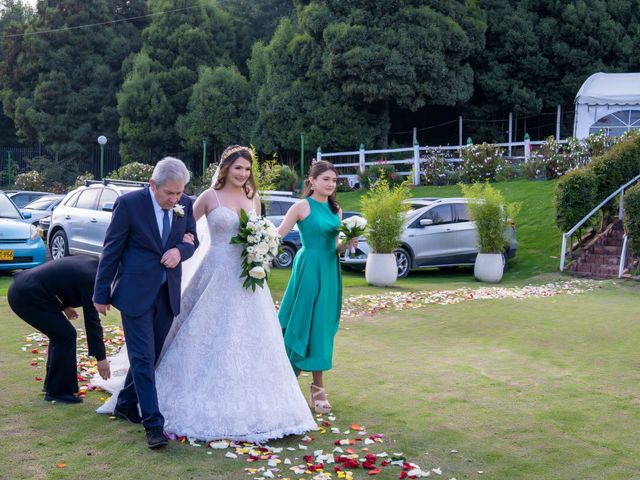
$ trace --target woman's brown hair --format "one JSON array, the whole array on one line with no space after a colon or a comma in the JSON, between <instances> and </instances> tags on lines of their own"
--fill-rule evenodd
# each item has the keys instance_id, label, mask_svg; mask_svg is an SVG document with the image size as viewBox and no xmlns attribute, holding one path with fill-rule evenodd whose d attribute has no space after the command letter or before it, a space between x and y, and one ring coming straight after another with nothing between
<instances>
[{"instance_id":1,"label":"woman's brown hair","mask_svg":"<svg viewBox=\"0 0 640 480\"><path fill-rule=\"evenodd\" d=\"M320 160L313 163L308 177L305 179L302 197L309 197L313 192L313 190L310 179L316 179L322 174L328 171L334 172L338 176L337 170L333 164L324 160ZM336 192L334 191L328 198L329 206L332 212L337 213L340 208L336 198Z\"/></svg>"},{"instance_id":2,"label":"woman's brown hair","mask_svg":"<svg viewBox=\"0 0 640 480\"><path fill-rule=\"evenodd\" d=\"M251 150L247 147L236 145L231 145L224 150L221 157L219 168L218 178L213 187L216 190L223 188L226 182L226 177L229 169L237 159L241 157L250 162L252 166L254 160ZM243 186L247 198L253 198L256 192L257 188L256 182L252 170L250 176Z\"/></svg>"}]
</instances>

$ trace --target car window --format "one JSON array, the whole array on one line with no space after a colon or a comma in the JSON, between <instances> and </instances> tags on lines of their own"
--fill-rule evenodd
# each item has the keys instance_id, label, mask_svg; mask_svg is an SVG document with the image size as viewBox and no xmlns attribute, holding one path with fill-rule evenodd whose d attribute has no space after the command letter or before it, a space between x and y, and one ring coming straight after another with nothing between
<instances>
[{"instance_id":1,"label":"car window","mask_svg":"<svg viewBox=\"0 0 640 480\"><path fill-rule=\"evenodd\" d=\"M101 193L102 189L100 188L91 188L83 191L80 195L76 204L76 208L87 209L96 209L97 201Z\"/></svg>"},{"instance_id":2,"label":"car window","mask_svg":"<svg viewBox=\"0 0 640 480\"><path fill-rule=\"evenodd\" d=\"M68 199L64 204L65 206L74 207L81 192L77 192Z\"/></svg>"},{"instance_id":3,"label":"car window","mask_svg":"<svg viewBox=\"0 0 640 480\"><path fill-rule=\"evenodd\" d=\"M281 202L273 201L268 201L267 206L267 215L271 216L278 215L282 215L283 213L282 214Z\"/></svg>"},{"instance_id":4,"label":"car window","mask_svg":"<svg viewBox=\"0 0 640 480\"><path fill-rule=\"evenodd\" d=\"M20 219L22 218L19 211L11 200L4 195L0 195L0 218L16 219Z\"/></svg>"},{"instance_id":5,"label":"car window","mask_svg":"<svg viewBox=\"0 0 640 480\"><path fill-rule=\"evenodd\" d=\"M451 206L447 204L448 205L440 205L433 208L429 210L422 215L421 219L431 219L434 225L441 224L452 223L453 221L451 209Z\"/></svg>"},{"instance_id":6,"label":"car window","mask_svg":"<svg viewBox=\"0 0 640 480\"><path fill-rule=\"evenodd\" d=\"M281 202L280 201L281 205L282 214L285 215L288 211L295 203L296 202Z\"/></svg>"},{"instance_id":7,"label":"car window","mask_svg":"<svg viewBox=\"0 0 640 480\"><path fill-rule=\"evenodd\" d=\"M459 222L466 222L470 221L468 213L467 205L464 203L455 203L454 206L456 221Z\"/></svg>"},{"instance_id":8,"label":"car window","mask_svg":"<svg viewBox=\"0 0 640 480\"><path fill-rule=\"evenodd\" d=\"M118 196L117 192L111 189L108 188L104 188L99 203L101 209L101 207L104 203L109 202L113 203L117 200Z\"/></svg>"},{"instance_id":9,"label":"car window","mask_svg":"<svg viewBox=\"0 0 640 480\"><path fill-rule=\"evenodd\" d=\"M25 209L38 210L45 210L51 206L51 204L56 200L52 199L45 199L41 198L33 201L29 203L24 207Z\"/></svg>"}]
</instances>

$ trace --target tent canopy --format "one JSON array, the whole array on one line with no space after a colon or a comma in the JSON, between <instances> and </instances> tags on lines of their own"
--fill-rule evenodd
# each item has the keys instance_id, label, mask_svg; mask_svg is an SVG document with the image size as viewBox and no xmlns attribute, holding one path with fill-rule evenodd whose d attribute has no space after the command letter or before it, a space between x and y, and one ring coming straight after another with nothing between
<instances>
[{"instance_id":1,"label":"tent canopy","mask_svg":"<svg viewBox=\"0 0 640 480\"><path fill-rule=\"evenodd\" d=\"M576 105L640 105L640 73L607 73L599 72L590 76L583 84L576 96L575 101Z\"/></svg>"}]
</instances>

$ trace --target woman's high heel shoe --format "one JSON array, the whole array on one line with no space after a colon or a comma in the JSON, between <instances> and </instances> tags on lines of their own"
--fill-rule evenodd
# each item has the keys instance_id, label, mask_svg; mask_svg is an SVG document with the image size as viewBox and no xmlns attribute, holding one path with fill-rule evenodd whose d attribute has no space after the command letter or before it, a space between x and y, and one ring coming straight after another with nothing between
<instances>
[{"instance_id":1,"label":"woman's high heel shoe","mask_svg":"<svg viewBox=\"0 0 640 480\"><path fill-rule=\"evenodd\" d=\"M331 412L331 405L326 398L325 390L323 387L319 387L312 383L310 386L311 398L313 408L316 413L325 414ZM324 396L324 399L315 399L319 396Z\"/></svg>"}]
</instances>

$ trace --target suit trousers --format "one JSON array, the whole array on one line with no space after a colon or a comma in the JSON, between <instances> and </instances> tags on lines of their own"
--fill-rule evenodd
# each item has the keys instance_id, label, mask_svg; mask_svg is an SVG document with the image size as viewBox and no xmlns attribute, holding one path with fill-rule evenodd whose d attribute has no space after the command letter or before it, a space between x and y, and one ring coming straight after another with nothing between
<instances>
[{"instance_id":1,"label":"suit trousers","mask_svg":"<svg viewBox=\"0 0 640 480\"><path fill-rule=\"evenodd\" d=\"M46 301L32 294L29 289L14 282L10 287L8 293L8 301L11 308L20 318L49 338L48 356L45 380L45 388L48 393L54 395L61 395L74 394L78 392L76 353L76 329L55 304Z\"/></svg>"},{"instance_id":2,"label":"suit trousers","mask_svg":"<svg viewBox=\"0 0 640 480\"><path fill-rule=\"evenodd\" d=\"M123 389L120 393L117 402L117 408L126 411L131 411L139 406L144 427L149 428L159 426L164 426L164 418L159 410L155 379L155 368L165 340L173 321L173 315L170 303L167 283L165 282L161 286L156 298L151 307L144 314L137 316L122 314L122 322L127 346L130 368L126 377Z\"/></svg>"}]
</instances>

